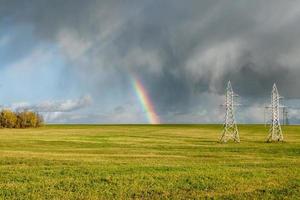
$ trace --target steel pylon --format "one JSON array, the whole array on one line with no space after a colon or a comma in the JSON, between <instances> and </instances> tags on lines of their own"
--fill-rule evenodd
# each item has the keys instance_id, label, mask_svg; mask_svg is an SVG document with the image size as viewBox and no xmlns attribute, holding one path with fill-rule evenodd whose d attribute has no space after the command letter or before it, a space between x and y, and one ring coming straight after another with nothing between
<instances>
[{"instance_id":1,"label":"steel pylon","mask_svg":"<svg viewBox=\"0 0 300 200\"><path fill-rule=\"evenodd\" d=\"M281 127L280 122L280 99L283 98L279 95L278 90L276 84L274 84L273 87L271 97L271 105L267 107L271 109L271 122L270 127L269 134L267 138L267 142L278 141L283 141L283 136Z\"/></svg>"},{"instance_id":2,"label":"steel pylon","mask_svg":"<svg viewBox=\"0 0 300 200\"><path fill-rule=\"evenodd\" d=\"M239 133L238 128L236 123L235 118L234 106L236 105L234 101L234 98L238 96L233 91L230 80L227 85L225 97L225 104L222 106L225 106L226 111L225 115L224 128L221 135L220 142L225 143L229 140L232 140L236 142L240 142Z\"/></svg>"}]
</instances>

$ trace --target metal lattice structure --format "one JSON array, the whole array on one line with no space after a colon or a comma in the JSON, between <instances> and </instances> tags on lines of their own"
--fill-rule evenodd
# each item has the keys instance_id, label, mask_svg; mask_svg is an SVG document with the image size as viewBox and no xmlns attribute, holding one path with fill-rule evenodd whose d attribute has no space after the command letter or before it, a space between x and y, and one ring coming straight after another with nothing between
<instances>
[{"instance_id":1,"label":"metal lattice structure","mask_svg":"<svg viewBox=\"0 0 300 200\"><path fill-rule=\"evenodd\" d=\"M225 106L226 111L225 116L224 128L222 132L222 135L220 139L220 142L225 143L229 140L232 140L236 142L240 142L238 128L235 119L234 106L236 105L234 99L234 98L238 96L233 91L230 80L227 85L225 97L225 104L222 106Z\"/></svg>"},{"instance_id":2,"label":"metal lattice structure","mask_svg":"<svg viewBox=\"0 0 300 200\"><path fill-rule=\"evenodd\" d=\"M282 120L282 125L289 125L288 111L288 107L283 107L282 114L283 119Z\"/></svg>"},{"instance_id":3,"label":"metal lattice structure","mask_svg":"<svg viewBox=\"0 0 300 200\"><path fill-rule=\"evenodd\" d=\"M280 108L282 107L280 104L280 99L283 98L279 95L278 90L276 84L274 84L273 87L271 97L271 105L266 108L269 108L271 111L271 120L269 134L267 138L267 142L278 141L283 141L283 136L281 127L280 122Z\"/></svg>"}]
</instances>

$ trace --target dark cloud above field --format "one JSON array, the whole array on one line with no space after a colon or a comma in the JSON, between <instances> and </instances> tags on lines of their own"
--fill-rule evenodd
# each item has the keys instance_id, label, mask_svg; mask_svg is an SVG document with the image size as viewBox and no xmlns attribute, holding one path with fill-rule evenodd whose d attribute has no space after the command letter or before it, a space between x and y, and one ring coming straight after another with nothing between
<instances>
[{"instance_id":1,"label":"dark cloud above field","mask_svg":"<svg viewBox=\"0 0 300 200\"><path fill-rule=\"evenodd\" d=\"M295 99L300 98L300 39L300 1L245 1L190 0L184 1L177 0L153 1L143 0L85 0L26 0L22 1L12 0L0 0L0 27L31 27L32 33L35 42L25 43L19 43L19 54L10 56L24 56L41 43L55 44L59 49L65 60L68 74L72 74L81 85L81 90L87 90L93 94L96 99L106 99L106 103L115 98L129 99L131 87L130 81L132 72L137 74L145 85L161 118L166 122L210 122L221 119L217 106L222 102L224 89L226 82L231 80L236 91L252 105L259 107L269 95L273 83L277 82L281 95ZM119 100L116 107L122 108L128 104ZM244 120L252 120L256 114L252 114L251 119L245 115ZM115 116L121 115L112 110L110 115ZM249 108L249 113L257 113L254 108Z\"/></svg>"}]
</instances>

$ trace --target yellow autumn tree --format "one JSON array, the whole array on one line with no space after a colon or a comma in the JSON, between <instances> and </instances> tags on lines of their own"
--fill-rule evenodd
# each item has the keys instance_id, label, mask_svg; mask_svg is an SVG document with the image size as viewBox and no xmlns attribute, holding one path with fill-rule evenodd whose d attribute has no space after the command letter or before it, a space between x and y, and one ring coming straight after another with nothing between
<instances>
[{"instance_id":1,"label":"yellow autumn tree","mask_svg":"<svg viewBox=\"0 0 300 200\"><path fill-rule=\"evenodd\" d=\"M42 126L43 124L43 117L37 113L31 111L15 112L12 111L8 109L7 109L0 111L0 127L5 128L28 128L33 127L33 128Z\"/></svg>"},{"instance_id":2,"label":"yellow autumn tree","mask_svg":"<svg viewBox=\"0 0 300 200\"><path fill-rule=\"evenodd\" d=\"M15 128L17 121L17 117L15 113L10 110L6 109L1 111L0 116L1 127L10 128Z\"/></svg>"}]
</instances>

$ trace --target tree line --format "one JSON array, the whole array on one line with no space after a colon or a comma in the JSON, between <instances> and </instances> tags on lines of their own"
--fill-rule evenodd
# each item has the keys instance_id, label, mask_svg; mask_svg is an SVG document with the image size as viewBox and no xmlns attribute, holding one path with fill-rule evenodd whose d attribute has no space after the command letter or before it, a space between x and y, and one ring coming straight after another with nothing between
<instances>
[{"instance_id":1,"label":"tree line","mask_svg":"<svg viewBox=\"0 0 300 200\"><path fill-rule=\"evenodd\" d=\"M8 109L5 109L0 112L0 128L34 128L42 126L44 122L43 117L39 114L35 112L30 111L14 112Z\"/></svg>"}]
</instances>

